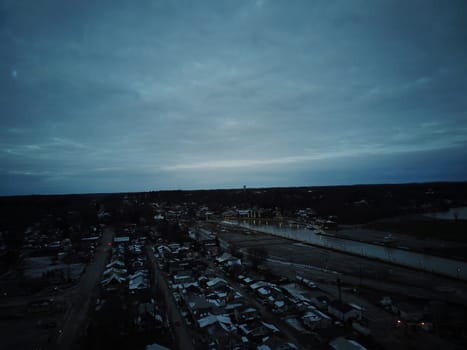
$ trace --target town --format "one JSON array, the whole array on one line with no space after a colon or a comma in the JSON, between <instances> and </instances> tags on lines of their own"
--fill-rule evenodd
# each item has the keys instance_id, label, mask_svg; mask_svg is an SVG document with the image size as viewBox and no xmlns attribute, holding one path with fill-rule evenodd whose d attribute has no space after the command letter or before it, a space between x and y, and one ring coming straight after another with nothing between
<instances>
[{"instance_id":1,"label":"town","mask_svg":"<svg viewBox=\"0 0 467 350\"><path fill-rule=\"evenodd\" d=\"M325 188L247 189L216 191L186 191L64 196L2 197L1 203L4 215L1 230L1 273L0 277L2 348L39 349L339 349L464 349L467 339L467 280L465 273L467 240L457 234L465 227L465 183ZM445 231L444 237L428 230L420 237L419 232L427 224ZM417 257L415 266L402 258L402 253ZM432 268L429 261L446 266L445 270Z\"/></svg>"}]
</instances>

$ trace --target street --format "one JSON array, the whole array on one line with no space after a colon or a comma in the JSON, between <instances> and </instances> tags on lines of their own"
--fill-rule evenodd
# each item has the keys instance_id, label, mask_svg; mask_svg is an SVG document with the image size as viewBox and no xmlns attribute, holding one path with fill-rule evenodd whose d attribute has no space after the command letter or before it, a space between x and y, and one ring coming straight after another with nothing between
<instances>
[{"instance_id":1,"label":"street","mask_svg":"<svg viewBox=\"0 0 467 350\"><path fill-rule=\"evenodd\" d=\"M160 288L167 308L167 315L173 332L175 333L178 344L178 348L181 350L195 350L192 342L192 338L188 330L184 319L181 315L179 309L169 288L161 272L158 267L156 260L155 262L154 254L150 246L146 246L147 252L152 268L153 280L156 284L156 288Z\"/></svg>"},{"instance_id":2,"label":"street","mask_svg":"<svg viewBox=\"0 0 467 350\"><path fill-rule=\"evenodd\" d=\"M57 349L71 349L76 348L76 342L84 330L84 327L88 318L90 307L97 296L99 282L101 278L101 275L104 270L111 248L107 244L113 240L114 232L112 228L106 228L102 236L100 245L96 250L93 261L87 267L78 284L75 288L71 296L71 304L66 313L65 320L57 339L56 344Z\"/></svg>"}]
</instances>

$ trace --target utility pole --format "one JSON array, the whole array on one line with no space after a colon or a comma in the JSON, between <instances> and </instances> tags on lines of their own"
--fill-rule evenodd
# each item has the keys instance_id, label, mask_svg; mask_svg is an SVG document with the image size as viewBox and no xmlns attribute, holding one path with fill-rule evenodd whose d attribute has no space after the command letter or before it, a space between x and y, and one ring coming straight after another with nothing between
<instances>
[{"instance_id":1,"label":"utility pole","mask_svg":"<svg viewBox=\"0 0 467 350\"><path fill-rule=\"evenodd\" d=\"M339 303L343 304L342 303L342 295L341 286L341 282L340 278L337 279L338 295Z\"/></svg>"}]
</instances>

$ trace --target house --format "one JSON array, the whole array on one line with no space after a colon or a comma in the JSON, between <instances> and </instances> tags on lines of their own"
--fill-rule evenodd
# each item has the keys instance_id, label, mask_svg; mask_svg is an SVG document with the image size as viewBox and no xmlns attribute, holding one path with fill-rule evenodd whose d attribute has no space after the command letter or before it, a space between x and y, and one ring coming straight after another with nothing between
<instances>
[{"instance_id":1,"label":"house","mask_svg":"<svg viewBox=\"0 0 467 350\"><path fill-rule=\"evenodd\" d=\"M289 298L291 301L292 299L294 303L305 302L310 305L311 301L305 294L305 291L299 286L295 283L290 283L281 286L281 289L287 293L290 297Z\"/></svg>"},{"instance_id":2,"label":"house","mask_svg":"<svg viewBox=\"0 0 467 350\"><path fill-rule=\"evenodd\" d=\"M93 246L95 247L97 244L100 238L99 236L90 236L92 237L87 237L81 238L80 243L80 248L83 250L88 250Z\"/></svg>"},{"instance_id":3,"label":"house","mask_svg":"<svg viewBox=\"0 0 467 350\"><path fill-rule=\"evenodd\" d=\"M237 266L235 265L240 266L241 264L241 259L237 258L226 252L216 258L216 261L221 265L226 266L224 267Z\"/></svg>"},{"instance_id":4,"label":"house","mask_svg":"<svg viewBox=\"0 0 467 350\"><path fill-rule=\"evenodd\" d=\"M126 278L114 273L107 278L101 281L102 286L104 286L107 291L115 290L120 288L126 281Z\"/></svg>"},{"instance_id":5,"label":"house","mask_svg":"<svg viewBox=\"0 0 467 350\"><path fill-rule=\"evenodd\" d=\"M334 350L367 350L364 346L357 342L356 341L347 339L343 337L337 337L329 343L330 348Z\"/></svg>"},{"instance_id":6,"label":"house","mask_svg":"<svg viewBox=\"0 0 467 350\"><path fill-rule=\"evenodd\" d=\"M129 289L130 291L143 290L148 288L148 281L143 274L135 274L135 276L130 277L129 280Z\"/></svg>"},{"instance_id":7,"label":"house","mask_svg":"<svg viewBox=\"0 0 467 350\"><path fill-rule=\"evenodd\" d=\"M301 334L305 334L308 333L306 329L303 326L299 319L293 316L289 316L285 318L285 321L287 325L296 331Z\"/></svg>"},{"instance_id":8,"label":"house","mask_svg":"<svg viewBox=\"0 0 467 350\"><path fill-rule=\"evenodd\" d=\"M330 301L329 297L328 297L324 295L319 295L321 296L317 296L310 299L311 304L318 308L318 309L327 311Z\"/></svg>"},{"instance_id":9,"label":"house","mask_svg":"<svg viewBox=\"0 0 467 350\"><path fill-rule=\"evenodd\" d=\"M129 246L129 252L134 255L140 255L142 252L142 246L139 244L133 244Z\"/></svg>"},{"instance_id":10,"label":"house","mask_svg":"<svg viewBox=\"0 0 467 350\"><path fill-rule=\"evenodd\" d=\"M259 288L270 287L271 285L271 283L263 281L257 281L257 282L250 284L249 287L254 291L255 291Z\"/></svg>"},{"instance_id":11,"label":"house","mask_svg":"<svg viewBox=\"0 0 467 350\"><path fill-rule=\"evenodd\" d=\"M309 311L305 313L302 317L302 321L305 326L312 330L325 328L329 327L332 323L332 322L331 318L327 315L318 310L309 310Z\"/></svg>"},{"instance_id":12,"label":"house","mask_svg":"<svg viewBox=\"0 0 467 350\"><path fill-rule=\"evenodd\" d=\"M168 246L164 245L159 245L157 248L158 253L162 256L164 257L172 255L171 254L171 250Z\"/></svg>"},{"instance_id":13,"label":"house","mask_svg":"<svg viewBox=\"0 0 467 350\"><path fill-rule=\"evenodd\" d=\"M418 305L406 303L398 303L397 305L392 303L391 307L391 311L396 314L398 314L402 320L410 322L417 322L423 319L423 313L420 306Z\"/></svg>"},{"instance_id":14,"label":"house","mask_svg":"<svg viewBox=\"0 0 467 350\"><path fill-rule=\"evenodd\" d=\"M138 328L142 329L158 325L160 326L161 322L159 321L156 313L154 300L148 302L139 303L134 311L134 315L133 322Z\"/></svg>"},{"instance_id":15,"label":"house","mask_svg":"<svg viewBox=\"0 0 467 350\"><path fill-rule=\"evenodd\" d=\"M251 285L254 281L253 279L247 276L243 276L243 279L240 280L240 283L246 285Z\"/></svg>"},{"instance_id":16,"label":"house","mask_svg":"<svg viewBox=\"0 0 467 350\"><path fill-rule=\"evenodd\" d=\"M237 210L237 216L241 218L246 218L250 217L250 211L249 209L243 210L239 210L241 209Z\"/></svg>"},{"instance_id":17,"label":"house","mask_svg":"<svg viewBox=\"0 0 467 350\"><path fill-rule=\"evenodd\" d=\"M258 288L255 291L258 296L263 299L268 297L270 294L270 290L266 288L262 287Z\"/></svg>"},{"instance_id":18,"label":"house","mask_svg":"<svg viewBox=\"0 0 467 350\"><path fill-rule=\"evenodd\" d=\"M286 303L282 300L275 300L273 304L273 310L272 308L273 313L282 313L286 312L288 308Z\"/></svg>"},{"instance_id":19,"label":"house","mask_svg":"<svg viewBox=\"0 0 467 350\"><path fill-rule=\"evenodd\" d=\"M250 307L246 307L246 308L237 313L236 317L239 322L250 322L258 319L260 314L259 313L257 309Z\"/></svg>"},{"instance_id":20,"label":"house","mask_svg":"<svg viewBox=\"0 0 467 350\"><path fill-rule=\"evenodd\" d=\"M204 250L207 254L209 256L217 256L219 253L219 248L216 241L208 240L204 240L202 243Z\"/></svg>"},{"instance_id":21,"label":"house","mask_svg":"<svg viewBox=\"0 0 467 350\"><path fill-rule=\"evenodd\" d=\"M312 289L318 288L317 287L317 285L312 281L300 275L297 275L296 277L297 281L301 282L304 285Z\"/></svg>"},{"instance_id":22,"label":"house","mask_svg":"<svg viewBox=\"0 0 467 350\"><path fill-rule=\"evenodd\" d=\"M317 326L321 320L321 317L320 317L315 313L311 311L309 311L302 316L302 321L304 325L313 330L319 327L317 327Z\"/></svg>"},{"instance_id":23,"label":"house","mask_svg":"<svg viewBox=\"0 0 467 350\"><path fill-rule=\"evenodd\" d=\"M140 271L145 269L145 263L146 263L144 258L143 257L139 257L130 262L130 267L135 271Z\"/></svg>"},{"instance_id":24,"label":"house","mask_svg":"<svg viewBox=\"0 0 467 350\"><path fill-rule=\"evenodd\" d=\"M147 345L145 349L146 350L171 350L168 348L163 346L156 343L152 343L154 344Z\"/></svg>"},{"instance_id":25,"label":"house","mask_svg":"<svg viewBox=\"0 0 467 350\"><path fill-rule=\"evenodd\" d=\"M206 283L207 288L212 289L217 288L221 286L225 286L229 284L223 279L218 277L214 277L216 278L211 279L208 281Z\"/></svg>"},{"instance_id":26,"label":"house","mask_svg":"<svg viewBox=\"0 0 467 350\"><path fill-rule=\"evenodd\" d=\"M268 350L266 349L277 350L294 350L299 348L294 344L290 342L285 342L283 338L278 336L273 335L265 338L262 340L262 344L257 347L256 350L261 349Z\"/></svg>"},{"instance_id":27,"label":"house","mask_svg":"<svg viewBox=\"0 0 467 350\"><path fill-rule=\"evenodd\" d=\"M103 276L106 277L110 276L110 275L114 274L124 277L122 276L126 276L127 272L127 270L122 268L110 267L111 268L107 268L103 273Z\"/></svg>"},{"instance_id":28,"label":"house","mask_svg":"<svg viewBox=\"0 0 467 350\"><path fill-rule=\"evenodd\" d=\"M236 319L239 311L246 305L241 301L237 301L239 302L232 302L226 303L225 307L224 308L225 312L229 314L230 315L234 315Z\"/></svg>"},{"instance_id":29,"label":"house","mask_svg":"<svg viewBox=\"0 0 467 350\"><path fill-rule=\"evenodd\" d=\"M229 316L225 315L216 315L208 314L208 315L198 320L197 323L200 328L204 328L211 325L215 323L217 323L221 324L224 329L231 331L236 330L236 328L232 322Z\"/></svg>"},{"instance_id":30,"label":"house","mask_svg":"<svg viewBox=\"0 0 467 350\"><path fill-rule=\"evenodd\" d=\"M131 241L130 240L129 236L122 236L118 237L114 237L113 242L119 244L127 244Z\"/></svg>"},{"instance_id":31,"label":"house","mask_svg":"<svg viewBox=\"0 0 467 350\"><path fill-rule=\"evenodd\" d=\"M29 303L27 309L28 312L50 312L52 309L53 302L51 300L45 299L41 299L43 300L37 300Z\"/></svg>"},{"instance_id":32,"label":"house","mask_svg":"<svg viewBox=\"0 0 467 350\"><path fill-rule=\"evenodd\" d=\"M369 328L362 324L358 322L354 321L353 323L352 321L352 329L356 331L359 334L363 336L369 336L371 335L371 331Z\"/></svg>"},{"instance_id":33,"label":"house","mask_svg":"<svg viewBox=\"0 0 467 350\"><path fill-rule=\"evenodd\" d=\"M351 319L355 319L360 320L362 317L362 308L357 309L350 304L343 303L339 300L335 300L328 304L328 313L336 318L341 321L345 322Z\"/></svg>"},{"instance_id":34,"label":"house","mask_svg":"<svg viewBox=\"0 0 467 350\"><path fill-rule=\"evenodd\" d=\"M258 320L254 320L248 324L242 324L238 326L238 327L243 334L244 335L251 339L252 338L258 340L276 333L280 333L279 329L272 324L268 323Z\"/></svg>"},{"instance_id":35,"label":"house","mask_svg":"<svg viewBox=\"0 0 467 350\"><path fill-rule=\"evenodd\" d=\"M198 283L196 282L191 282L189 283L184 283L183 286L184 292L188 293L190 295L197 295L202 294L202 292Z\"/></svg>"},{"instance_id":36,"label":"house","mask_svg":"<svg viewBox=\"0 0 467 350\"><path fill-rule=\"evenodd\" d=\"M117 259L116 259L107 264L106 266L107 270L109 268L113 268L113 267L122 269L122 268L126 267L125 266L124 262L121 261Z\"/></svg>"},{"instance_id":37,"label":"house","mask_svg":"<svg viewBox=\"0 0 467 350\"><path fill-rule=\"evenodd\" d=\"M180 284L189 283L194 281L194 279L192 275L188 273L182 273L184 274L179 274L173 275L173 283L176 284Z\"/></svg>"},{"instance_id":38,"label":"house","mask_svg":"<svg viewBox=\"0 0 467 350\"><path fill-rule=\"evenodd\" d=\"M197 320L208 315L212 313L214 306L212 303L208 302L204 296L188 296L184 298L187 308L191 315L194 320Z\"/></svg>"},{"instance_id":39,"label":"house","mask_svg":"<svg viewBox=\"0 0 467 350\"><path fill-rule=\"evenodd\" d=\"M236 218L237 216L237 212L231 209L227 210L222 213L223 218L225 219L229 219Z\"/></svg>"},{"instance_id":40,"label":"house","mask_svg":"<svg viewBox=\"0 0 467 350\"><path fill-rule=\"evenodd\" d=\"M191 274L194 269L194 267L191 263L190 261L178 259L171 259L166 262L166 264L169 274L173 275L176 274ZM186 271L191 271L189 272Z\"/></svg>"},{"instance_id":41,"label":"house","mask_svg":"<svg viewBox=\"0 0 467 350\"><path fill-rule=\"evenodd\" d=\"M236 348L236 345L242 343L241 337L237 333L237 327L231 322L230 317L223 315L209 315L197 321L198 325L200 329L204 331L204 336L207 338L206 341L209 345L209 348L219 349Z\"/></svg>"}]
</instances>

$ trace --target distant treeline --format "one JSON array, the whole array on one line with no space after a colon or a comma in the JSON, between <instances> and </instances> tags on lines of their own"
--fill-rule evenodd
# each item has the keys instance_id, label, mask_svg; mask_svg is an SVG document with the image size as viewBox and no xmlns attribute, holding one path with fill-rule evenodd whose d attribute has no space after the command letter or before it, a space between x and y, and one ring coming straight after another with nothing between
<instances>
[{"instance_id":1,"label":"distant treeline","mask_svg":"<svg viewBox=\"0 0 467 350\"><path fill-rule=\"evenodd\" d=\"M388 217L420 212L444 210L450 207L467 205L467 182L455 183L429 183L339 186L276 188L226 189L221 190L159 191L140 193L95 194L77 195L35 196L0 197L0 208L1 212L0 229L10 229L23 227L27 224L41 219L47 215L66 216L69 211L78 211L85 222L94 221L97 210L104 209L118 214L119 218L135 222L142 216L151 215L151 209L146 206L153 202L162 203L168 206L183 204L194 206L207 206L211 210L220 212L233 207L244 209L254 208L277 209L284 216L292 216L298 209L311 208L320 216L337 216L339 223L346 224L364 223ZM122 198L129 198L126 206L122 207Z\"/></svg>"},{"instance_id":2,"label":"distant treeline","mask_svg":"<svg viewBox=\"0 0 467 350\"><path fill-rule=\"evenodd\" d=\"M364 223L383 218L411 213L438 210L445 210L450 207L467 205L467 182L459 183L430 183L408 184L365 185L343 186L306 187L255 189L205 190L193 191L163 191L150 193L151 198L159 202L178 203L186 203L193 202L205 204L212 210L221 210L226 207L249 208L277 208L286 216L290 216L299 209L312 208L319 216L337 216L340 223Z\"/></svg>"}]
</instances>

